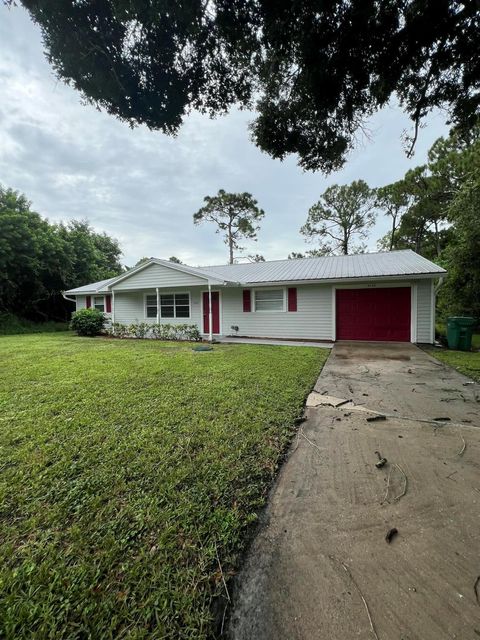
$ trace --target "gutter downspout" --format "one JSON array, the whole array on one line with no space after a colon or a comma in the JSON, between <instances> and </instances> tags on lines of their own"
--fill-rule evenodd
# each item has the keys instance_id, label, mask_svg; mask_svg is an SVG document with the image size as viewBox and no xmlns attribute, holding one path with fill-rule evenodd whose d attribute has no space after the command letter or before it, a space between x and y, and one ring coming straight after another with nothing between
<instances>
[{"instance_id":1,"label":"gutter downspout","mask_svg":"<svg viewBox=\"0 0 480 640\"><path fill-rule=\"evenodd\" d=\"M67 296L66 296L64 291L62 291L61 294L64 299L68 301L76 303L76 298L71 298Z\"/></svg>"},{"instance_id":2,"label":"gutter downspout","mask_svg":"<svg viewBox=\"0 0 480 640\"><path fill-rule=\"evenodd\" d=\"M157 315L156 320L157 324L160 324L160 306L159 289L160 288L156 287L156 292L157 310Z\"/></svg>"},{"instance_id":3,"label":"gutter downspout","mask_svg":"<svg viewBox=\"0 0 480 640\"><path fill-rule=\"evenodd\" d=\"M113 289L112 290L112 305L111 318L112 326L115 322L115 293Z\"/></svg>"},{"instance_id":4,"label":"gutter downspout","mask_svg":"<svg viewBox=\"0 0 480 640\"><path fill-rule=\"evenodd\" d=\"M444 279L444 276L440 276L438 281L434 290L435 296L443 283Z\"/></svg>"},{"instance_id":5,"label":"gutter downspout","mask_svg":"<svg viewBox=\"0 0 480 640\"><path fill-rule=\"evenodd\" d=\"M437 294L444 281L444 277L440 276L437 283L433 288L432 303L432 327L431 344L435 344L436 328L436 304ZM433 280L432 283L433 285Z\"/></svg>"},{"instance_id":6,"label":"gutter downspout","mask_svg":"<svg viewBox=\"0 0 480 640\"><path fill-rule=\"evenodd\" d=\"M213 342L213 336L212 317L212 304L211 289L211 285L209 281L208 286L209 310L209 342Z\"/></svg>"}]
</instances>

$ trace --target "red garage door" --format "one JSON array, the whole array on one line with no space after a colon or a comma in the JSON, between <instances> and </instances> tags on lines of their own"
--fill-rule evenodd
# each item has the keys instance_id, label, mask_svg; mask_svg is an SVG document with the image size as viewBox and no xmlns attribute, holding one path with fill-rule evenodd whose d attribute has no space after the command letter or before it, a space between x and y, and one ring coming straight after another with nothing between
<instances>
[{"instance_id":1,"label":"red garage door","mask_svg":"<svg viewBox=\"0 0 480 640\"><path fill-rule=\"evenodd\" d=\"M410 287L400 287L396 288L344 289L336 290L336 340L404 341L410 341L411 305L411 292Z\"/></svg>"}]
</instances>

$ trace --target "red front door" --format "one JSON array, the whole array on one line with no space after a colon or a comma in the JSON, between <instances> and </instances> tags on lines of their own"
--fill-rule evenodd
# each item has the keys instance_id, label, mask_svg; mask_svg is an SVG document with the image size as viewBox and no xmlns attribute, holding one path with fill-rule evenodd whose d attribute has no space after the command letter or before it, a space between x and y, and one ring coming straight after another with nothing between
<instances>
[{"instance_id":1,"label":"red front door","mask_svg":"<svg viewBox=\"0 0 480 640\"><path fill-rule=\"evenodd\" d=\"M220 313L219 296L219 292L211 292L212 308L212 334L220 334ZM205 334L209 334L209 296L208 292L203 292L203 331Z\"/></svg>"},{"instance_id":2,"label":"red front door","mask_svg":"<svg viewBox=\"0 0 480 640\"><path fill-rule=\"evenodd\" d=\"M410 341L411 305L411 292L410 287L393 287L391 288L354 289L337 289L336 294L336 340L394 341Z\"/></svg>"}]
</instances>

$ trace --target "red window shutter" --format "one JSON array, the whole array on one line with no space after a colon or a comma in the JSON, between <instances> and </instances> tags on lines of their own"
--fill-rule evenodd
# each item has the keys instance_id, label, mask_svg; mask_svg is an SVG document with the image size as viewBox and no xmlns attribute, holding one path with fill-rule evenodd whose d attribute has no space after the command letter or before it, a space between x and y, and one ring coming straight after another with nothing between
<instances>
[{"instance_id":1,"label":"red window shutter","mask_svg":"<svg viewBox=\"0 0 480 640\"><path fill-rule=\"evenodd\" d=\"M295 288L288 288L288 311L291 312L296 312L297 310L297 289Z\"/></svg>"},{"instance_id":2,"label":"red window shutter","mask_svg":"<svg viewBox=\"0 0 480 640\"><path fill-rule=\"evenodd\" d=\"M105 298L105 309L106 313L111 313L111 295L106 295Z\"/></svg>"},{"instance_id":3,"label":"red window shutter","mask_svg":"<svg viewBox=\"0 0 480 640\"><path fill-rule=\"evenodd\" d=\"M243 311L246 312L250 312L251 310L251 291L248 289L244 289L243 292Z\"/></svg>"},{"instance_id":4,"label":"red window shutter","mask_svg":"<svg viewBox=\"0 0 480 640\"><path fill-rule=\"evenodd\" d=\"M91 306L91 296L86 296L86 308L90 308Z\"/></svg>"}]
</instances>

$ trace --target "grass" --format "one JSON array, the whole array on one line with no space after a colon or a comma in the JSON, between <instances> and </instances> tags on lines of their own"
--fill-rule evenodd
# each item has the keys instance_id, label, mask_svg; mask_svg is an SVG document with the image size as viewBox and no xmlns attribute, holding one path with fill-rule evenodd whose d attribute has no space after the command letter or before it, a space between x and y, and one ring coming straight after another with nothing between
<instances>
[{"instance_id":1,"label":"grass","mask_svg":"<svg viewBox=\"0 0 480 640\"><path fill-rule=\"evenodd\" d=\"M480 382L480 351L472 352L457 351L445 349L428 349L429 353L437 359L451 366L465 375L479 382Z\"/></svg>"},{"instance_id":2,"label":"grass","mask_svg":"<svg viewBox=\"0 0 480 640\"><path fill-rule=\"evenodd\" d=\"M190 639L201 640L212 636L215 606L224 590L216 552L227 580L234 571L283 453L293 434L293 424L329 352L311 348L219 344L212 352L194 353L188 344L79 338L67 333L0 338L0 591L0 637L8 639Z\"/></svg>"},{"instance_id":3,"label":"grass","mask_svg":"<svg viewBox=\"0 0 480 640\"><path fill-rule=\"evenodd\" d=\"M0 314L0 335L10 335L36 333L67 331L70 325L66 322L59 322L51 321L40 323L18 317L9 313Z\"/></svg>"}]
</instances>

